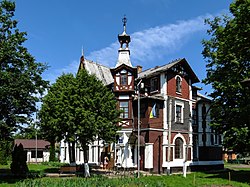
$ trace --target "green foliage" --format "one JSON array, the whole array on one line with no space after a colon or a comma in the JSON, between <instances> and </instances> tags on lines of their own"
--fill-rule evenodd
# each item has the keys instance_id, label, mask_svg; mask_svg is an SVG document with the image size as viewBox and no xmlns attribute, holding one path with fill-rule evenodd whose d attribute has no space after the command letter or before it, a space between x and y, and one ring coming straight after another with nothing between
<instances>
[{"instance_id":1,"label":"green foliage","mask_svg":"<svg viewBox=\"0 0 250 187\"><path fill-rule=\"evenodd\" d=\"M231 18L230 16L217 17L212 20L206 20L206 23L210 25L210 29L207 31L211 38L203 41L204 49L202 53L207 62L207 77L202 81L207 84L211 84L214 90L211 95L214 101L211 112L214 120L214 127L223 132L225 136L224 141L226 148L233 149L238 152L250 151L250 92L250 88L242 85L242 81L250 78L250 53L249 49L250 43L250 24L249 20L250 14L250 0L237 0L230 5Z\"/></svg>"},{"instance_id":2,"label":"green foliage","mask_svg":"<svg viewBox=\"0 0 250 187\"><path fill-rule=\"evenodd\" d=\"M77 186L86 187L95 186L102 187L106 186L114 187L118 186L129 187L162 187L170 186L177 187L186 186L184 187L203 186L237 186L246 187L250 184L246 182L236 182L235 177L238 177L239 174L247 174L247 172L241 172L238 174L233 172L230 173L231 177L231 182L229 179L229 172L225 172L223 173L216 173L212 174L196 173L188 174L185 179L182 175L162 176L147 176L139 178L127 177L117 177L109 178L105 176L100 176L100 175L86 179L82 178L45 178L32 180L30 179L19 182L15 184L20 187L25 186L48 186L46 187L55 186L74 186L79 187Z\"/></svg>"},{"instance_id":3,"label":"green foliage","mask_svg":"<svg viewBox=\"0 0 250 187\"><path fill-rule=\"evenodd\" d=\"M80 70L75 78L72 74L64 74L58 78L54 84L50 88L47 95L43 99L43 103L38 115L41 119L40 128L43 133L43 137L49 141L55 140L59 141L64 138L68 142L74 142L79 140L82 145L83 149L90 143L94 141L97 136L107 142L114 140L118 128L116 124L118 121L120 112L116 108L116 101L114 96L111 91L106 88L95 76L89 74L84 70Z\"/></svg>"},{"instance_id":4,"label":"green foliage","mask_svg":"<svg viewBox=\"0 0 250 187\"><path fill-rule=\"evenodd\" d=\"M50 147L50 152L49 161L53 162L57 161L56 156L55 147L55 143L53 142Z\"/></svg>"},{"instance_id":5,"label":"green foliage","mask_svg":"<svg viewBox=\"0 0 250 187\"><path fill-rule=\"evenodd\" d=\"M20 145L15 145L14 149L12 153L12 157L11 170L12 173L18 175L23 175L25 176L28 172L29 171L28 168L26 161L27 157L27 153L24 151L23 146L22 144L18 144Z\"/></svg>"},{"instance_id":6,"label":"green foliage","mask_svg":"<svg viewBox=\"0 0 250 187\"><path fill-rule=\"evenodd\" d=\"M8 161L12 158L10 158L11 153L10 155L12 148L12 141L8 141L4 140L6 141L2 141L0 145L0 165L5 165L9 164L6 162Z\"/></svg>"},{"instance_id":7,"label":"green foliage","mask_svg":"<svg viewBox=\"0 0 250 187\"><path fill-rule=\"evenodd\" d=\"M42 162L41 164L46 166L55 167L65 166L69 164L65 163L62 163L57 161L58 162Z\"/></svg>"},{"instance_id":8,"label":"green foliage","mask_svg":"<svg viewBox=\"0 0 250 187\"><path fill-rule=\"evenodd\" d=\"M48 83L42 79L41 75L47 67L46 65L36 62L34 58L23 45L26 40L26 32L20 32L17 26L17 21L13 19L15 8L15 3L7 0L0 1L0 74L0 132L0 140L8 140L11 136L13 131L14 132L20 128L20 124L29 122L32 114L36 109L35 104L38 100L38 94L42 94L47 86Z\"/></svg>"}]
</instances>

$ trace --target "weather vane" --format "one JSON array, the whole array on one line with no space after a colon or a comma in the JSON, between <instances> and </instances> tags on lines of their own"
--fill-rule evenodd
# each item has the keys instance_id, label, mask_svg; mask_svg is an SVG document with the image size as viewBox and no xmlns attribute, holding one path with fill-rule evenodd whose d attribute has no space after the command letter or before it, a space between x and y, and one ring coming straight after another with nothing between
<instances>
[{"instance_id":1,"label":"weather vane","mask_svg":"<svg viewBox=\"0 0 250 187\"><path fill-rule=\"evenodd\" d=\"M124 29L124 33L126 33L126 27L127 19L125 14L124 17L122 20Z\"/></svg>"},{"instance_id":2,"label":"weather vane","mask_svg":"<svg viewBox=\"0 0 250 187\"><path fill-rule=\"evenodd\" d=\"M123 20L122 18L123 26L126 26L127 20L126 16L125 14Z\"/></svg>"}]
</instances>

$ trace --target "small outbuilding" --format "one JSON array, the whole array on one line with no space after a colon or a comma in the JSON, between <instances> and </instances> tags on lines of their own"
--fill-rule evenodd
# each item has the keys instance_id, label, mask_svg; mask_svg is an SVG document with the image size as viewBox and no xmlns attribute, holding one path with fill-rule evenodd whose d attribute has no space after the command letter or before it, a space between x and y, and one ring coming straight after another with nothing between
<instances>
[{"instance_id":1,"label":"small outbuilding","mask_svg":"<svg viewBox=\"0 0 250 187\"><path fill-rule=\"evenodd\" d=\"M14 146L17 145L22 144L24 149L25 152L26 150L27 158L27 162L30 163L43 162L47 162L49 161L50 151L49 153L50 142L44 140L28 139L15 139L14 142Z\"/></svg>"}]
</instances>

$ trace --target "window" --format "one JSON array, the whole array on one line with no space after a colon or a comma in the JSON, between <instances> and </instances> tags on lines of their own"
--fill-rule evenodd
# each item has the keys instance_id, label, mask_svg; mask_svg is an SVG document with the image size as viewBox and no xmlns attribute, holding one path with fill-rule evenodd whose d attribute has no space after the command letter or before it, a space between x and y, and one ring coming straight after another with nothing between
<instances>
[{"instance_id":1,"label":"window","mask_svg":"<svg viewBox=\"0 0 250 187\"><path fill-rule=\"evenodd\" d=\"M182 159L183 157L183 140L180 138L176 138L175 143L175 158L178 159Z\"/></svg>"},{"instance_id":2,"label":"window","mask_svg":"<svg viewBox=\"0 0 250 187\"><path fill-rule=\"evenodd\" d=\"M180 105L176 105L176 122L181 123L182 123L182 106Z\"/></svg>"},{"instance_id":3,"label":"window","mask_svg":"<svg viewBox=\"0 0 250 187\"><path fill-rule=\"evenodd\" d=\"M153 78L152 80L151 78L150 85L150 92L153 92L158 91L158 78Z\"/></svg>"},{"instance_id":4,"label":"window","mask_svg":"<svg viewBox=\"0 0 250 187\"><path fill-rule=\"evenodd\" d=\"M127 71L123 69L120 73L120 85L128 85L128 76Z\"/></svg>"},{"instance_id":5,"label":"window","mask_svg":"<svg viewBox=\"0 0 250 187\"><path fill-rule=\"evenodd\" d=\"M37 158L43 158L43 151L37 151ZM35 151L31 151L31 158L36 158L36 151L34 150Z\"/></svg>"},{"instance_id":6,"label":"window","mask_svg":"<svg viewBox=\"0 0 250 187\"><path fill-rule=\"evenodd\" d=\"M197 117L196 110L194 109L192 109L192 125L197 125Z\"/></svg>"},{"instance_id":7,"label":"window","mask_svg":"<svg viewBox=\"0 0 250 187\"><path fill-rule=\"evenodd\" d=\"M120 85L127 85L128 83L127 78L127 74L122 74L120 77Z\"/></svg>"},{"instance_id":8,"label":"window","mask_svg":"<svg viewBox=\"0 0 250 187\"><path fill-rule=\"evenodd\" d=\"M120 118L128 118L129 114L129 102L127 101L120 101L120 110L123 110L121 114L120 113Z\"/></svg>"},{"instance_id":9,"label":"window","mask_svg":"<svg viewBox=\"0 0 250 187\"><path fill-rule=\"evenodd\" d=\"M176 92L181 93L181 79L178 75L176 78Z\"/></svg>"}]
</instances>

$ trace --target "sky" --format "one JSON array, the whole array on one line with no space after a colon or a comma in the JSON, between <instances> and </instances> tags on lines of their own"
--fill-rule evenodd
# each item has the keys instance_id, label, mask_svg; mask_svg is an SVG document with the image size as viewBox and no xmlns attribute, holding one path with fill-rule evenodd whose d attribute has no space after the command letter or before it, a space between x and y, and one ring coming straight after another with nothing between
<instances>
[{"instance_id":1,"label":"sky","mask_svg":"<svg viewBox=\"0 0 250 187\"><path fill-rule=\"evenodd\" d=\"M43 62L48 64L49 68L43 73L43 78L52 82L63 73L71 73L76 74L79 64L79 62L83 49L85 58L112 68L116 65L119 46L117 36L122 33L123 29L122 19L126 14L127 22L127 32L131 37L130 50L132 66L142 65L143 70L157 66L165 65L176 59L185 58L201 81L206 77L206 62L201 53L203 48L201 41L209 38L206 32L209 27L204 24L204 19L222 15L223 14L229 14L229 6L232 0L125 0L108 0L104 1L98 0L24 0L16 0L16 10L14 19L18 20L18 28L22 31L27 32L27 41L23 44L35 58L37 62ZM201 94L207 94L211 93L211 86L200 83L195 85L203 88Z\"/></svg>"}]
</instances>

